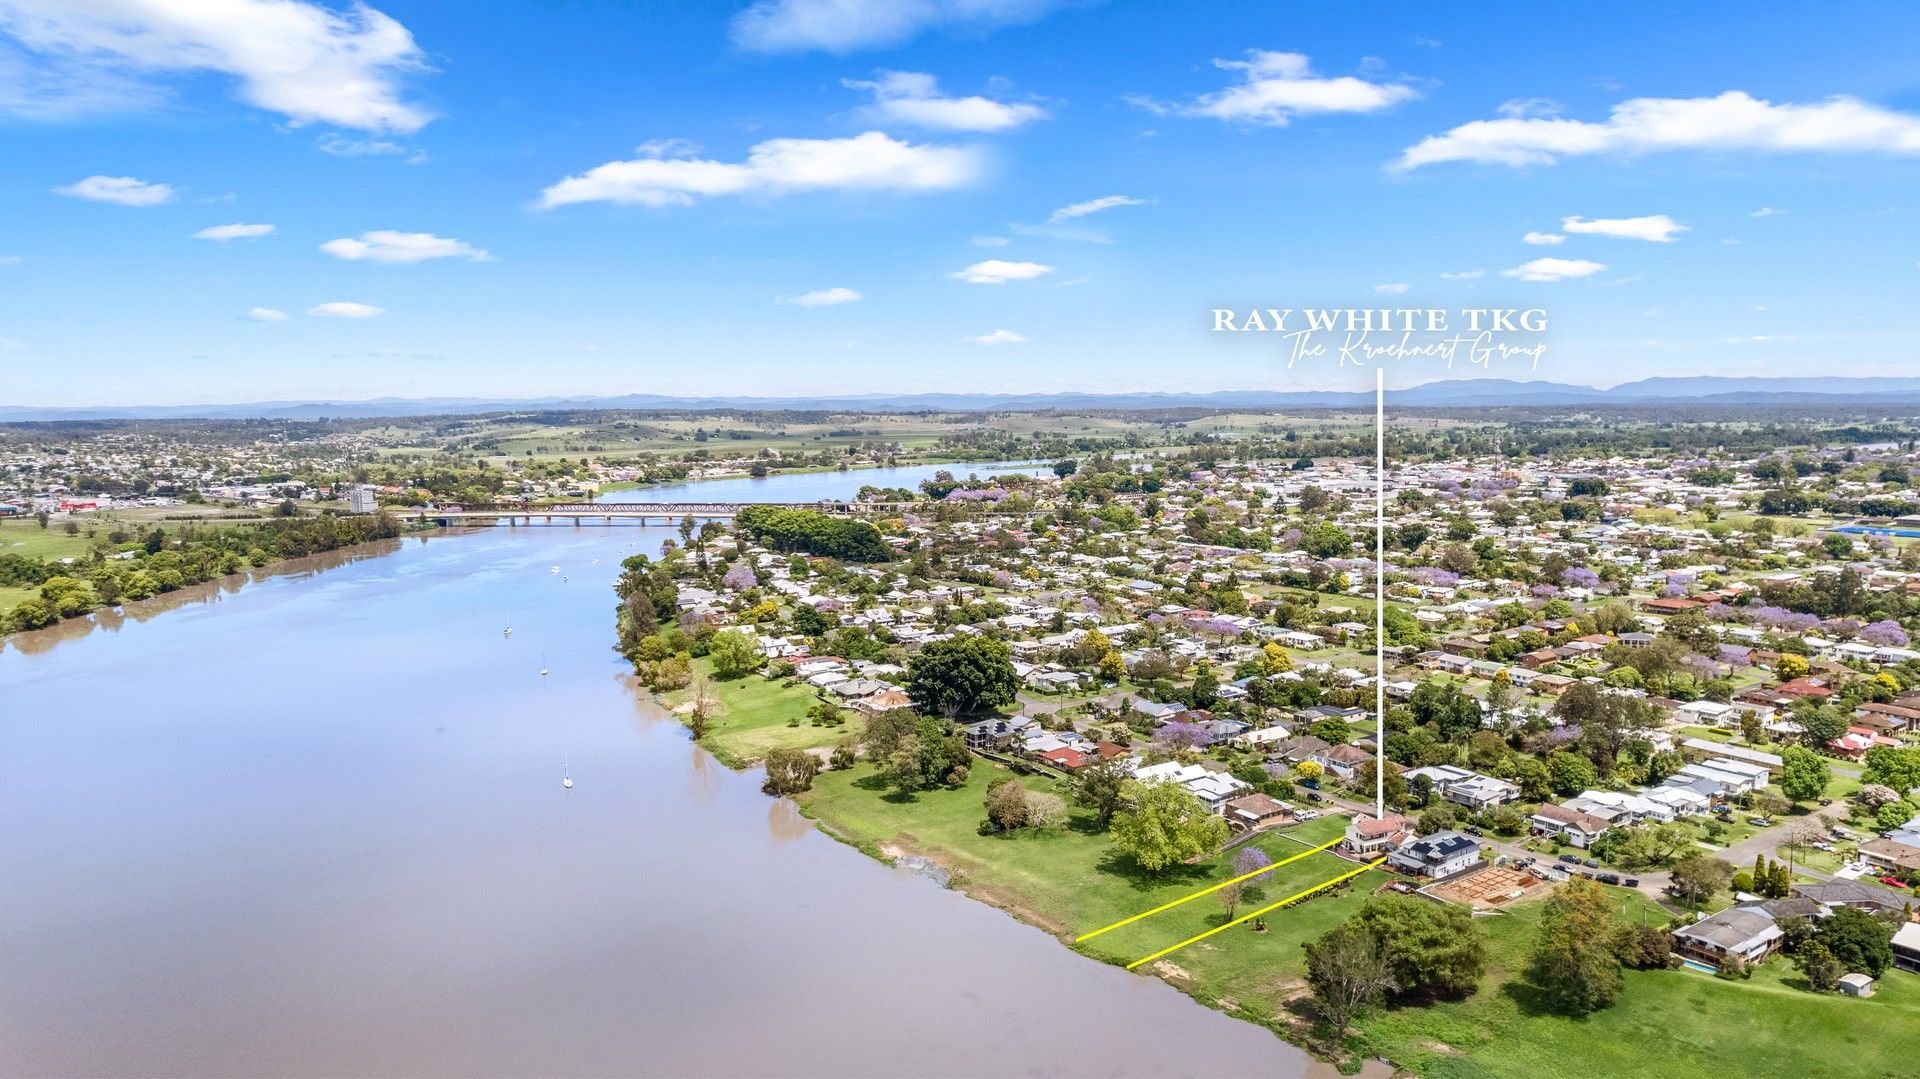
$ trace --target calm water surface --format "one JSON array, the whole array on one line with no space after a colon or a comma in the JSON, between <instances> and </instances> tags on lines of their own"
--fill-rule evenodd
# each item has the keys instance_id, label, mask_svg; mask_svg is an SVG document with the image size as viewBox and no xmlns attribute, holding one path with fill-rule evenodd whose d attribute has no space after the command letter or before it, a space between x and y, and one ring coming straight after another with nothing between
<instances>
[{"instance_id":1,"label":"calm water surface","mask_svg":"<svg viewBox=\"0 0 1920 1079\"><path fill-rule=\"evenodd\" d=\"M609 647L616 561L657 546L670 530L557 526L400 541L377 558L360 553L170 599L168 607L13 641L0 654L0 1071L8 1074L1301 1075L1307 1058L1265 1031L1203 1009L1159 982L1082 960L1036 929L839 845L688 743L685 732L630 687ZM861 483L917 484L901 471L801 477L772 498L849 497Z\"/></svg>"}]
</instances>

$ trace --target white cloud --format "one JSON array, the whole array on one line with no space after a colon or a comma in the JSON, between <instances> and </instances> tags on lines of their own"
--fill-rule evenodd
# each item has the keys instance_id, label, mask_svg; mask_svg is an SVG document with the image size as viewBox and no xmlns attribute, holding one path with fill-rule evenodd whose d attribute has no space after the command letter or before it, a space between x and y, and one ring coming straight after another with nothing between
<instances>
[{"instance_id":1,"label":"white cloud","mask_svg":"<svg viewBox=\"0 0 1920 1079\"><path fill-rule=\"evenodd\" d=\"M1189 104L1171 105L1140 98L1129 99L1151 111L1284 127L1296 116L1338 113L1376 113L1420 95L1407 85L1371 82L1354 76L1322 77L1312 73L1309 58L1299 53L1248 50L1246 60L1213 60L1216 67L1236 73L1238 85L1199 97Z\"/></svg>"},{"instance_id":2,"label":"white cloud","mask_svg":"<svg viewBox=\"0 0 1920 1079\"><path fill-rule=\"evenodd\" d=\"M1449 281L1462 280L1475 280L1483 277L1486 272L1482 269L1476 269L1468 271L1444 272L1439 274L1440 279Z\"/></svg>"},{"instance_id":3,"label":"white cloud","mask_svg":"<svg viewBox=\"0 0 1920 1079\"><path fill-rule=\"evenodd\" d=\"M974 235L969 242L974 246L992 248L1007 247L1011 242L1010 237L988 235Z\"/></svg>"},{"instance_id":4,"label":"white cloud","mask_svg":"<svg viewBox=\"0 0 1920 1079\"><path fill-rule=\"evenodd\" d=\"M997 329L989 333L967 339L967 343L983 346L998 346L1002 345L1024 343L1029 340L1025 335L1003 329Z\"/></svg>"},{"instance_id":5,"label":"white cloud","mask_svg":"<svg viewBox=\"0 0 1920 1079\"><path fill-rule=\"evenodd\" d=\"M949 277L971 284L1000 284L1012 281L1030 280L1051 272L1052 267L1032 262L993 259L975 263L961 270L950 273Z\"/></svg>"},{"instance_id":6,"label":"white cloud","mask_svg":"<svg viewBox=\"0 0 1920 1079\"><path fill-rule=\"evenodd\" d=\"M1566 237L1560 234L1537 231L1529 231L1523 235L1522 242L1529 244L1548 246L1561 244L1565 241Z\"/></svg>"},{"instance_id":7,"label":"white cloud","mask_svg":"<svg viewBox=\"0 0 1920 1079\"><path fill-rule=\"evenodd\" d=\"M1502 276L1516 278L1523 281L1550 282L1587 277L1607 269L1605 264L1587 260L1543 257L1502 272Z\"/></svg>"},{"instance_id":8,"label":"white cloud","mask_svg":"<svg viewBox=\"0 0 1920 1079\"><path fill-rule=\"evenodd\" d=\"M1779 215L1786 211L1770 206L1765 206L1751 213L1750 216L1756 218L1762 218Z\"/></svg>"},{"instance_id":9,"label":"white cloud","mask_svg":"<svg viewBox=\"0 0 1920 1079\"><path fill-rule=\"evenodd\" d=\"M1411 287L1409 283L1398 282L1394 283L1385 283L1374 286L1374 291L1382 294L1395 295L1403 294L1409 291Z\"/></svg>"},{"instance_id":10,"label":"white cloud","mask_svg":"<svg viewBox=\"0 0 1920 1079\"><path fill-rule=\"evenodd\" d=\"M246 316L253 321L268 322L278 322L287 320L288 316L285 312L278 309L263 307L252 307ZM317 309L312 313L318 313Z\"/></svg>"},{"instance_id":11,"label":"white cloud","mask_svg":"<svg viewBox=\"0 0 1920 1079\"><path fill-rule=\"evenodd\" d=\"M780 138L753 145L745 161L737 163L687 157L646 156L641 159L609 162L544 189L539 204L542 208L596 201L653 206L692 205L698 196L775 195L808 190L876 191L926 191L958 188L973 182L985 169L979 151L972 148L909 144L873 130L853 137L829 139Z\"/></svg>"},{"instance_id":12,"label":"white cloud","mask_svg":"<svg viewBox=\"0 0 1920 1079\"><path fill-rule=\"evenodd\" d=\"M250 240L274 234L277 230L273 224L248 224L237 223L207 227L194 233L190 238L213 240L223 242L238 239L246 239Z\"/></svg>"},{"instance_id":13,"label":"white cloud","mask_svg":"<svg viewBox=\"0 0 1920 1079\"><path fill-rule=\"evenodd\" d=\"M369 261L391 264L411 264L439 258L463 258L475 262L495 261L488 252L456 239L439 237L429 233L406 233L389 230L376 230L363 233L359 239L341 238L328 241L318 245L321 251L340 259L354 261Z\"/></svg>"},{"instance_id":14,"label":"white cloud","mask_svg":"<svg viewBox=\"0 0 1920 1079\"><path fill-rule=\"evenodd\" d=\"M1672 242L1678 232L1688 231L1688 226L1679 224L1666 214L1620 219L1586 219L1580 216L1563 217L1562 227L1567 233L1596 235L1613 238L1635 239L1663 243Z\"/></svg>"},{"instance_id":15,"label":"white cloud","mask_svg":"<svg viewBox=\"0 0 1920 1079\"><path fill-rule=\"evenodd\" d=\"M311 316L333 318L356 319L367 319L386 314L386 310L376 306L353 302L337 301L319 304L309 309L307 313Z\"/></svg>"},{"instance_id":16,"label":"white cloud","mask_svg":"<svg viewBox=\"0 0 1920 1079\"><path fill-rule=\"evenodd\" d=\"M1049 221L1058 222L1086 216L1114 208L1149 204L1150 200L1116 195L1102 197L1069 205L1056 210L1049 217Z\"/></svg>"},{"instance_id":17,"label":"white cloud","mask_svg":"<svg viewBox=\"0 0 1920 1079\"><path fill-rule=\"evenodd\" d=\"M113 177L102 175L94 175L67 186L55 189L56 193L78 198L135 207L147 207L163 204L175 198L174 188L164 183L151 183L131 177Z\"/></svg>"},{"instance_id":18,"label":"white cloud","mask_svg":"<svg viewBox=\"0 0 1920 1079\"><path fill-rule=\"evenodd\" d=\"M1031 103L1007 103L976 95L958 98L941 95L934 76L921 73L882 70L873 81L843 80L843 85L851 89L870 91L875 101L863 111L872 118L926 128L974 132L995 132L1007 130L1048 115L1045 109Z\"/></svg>"},{"instance_id":19,"label":"white cloud","mask_svg":"<svg viewBox=\"0 0 1920 1079\"><path fill-rule=\"evenodd\" d=\"M315 141L316 148L330 155L346 158L405 154L409 152L406 146L388 139L356 139L329 132ZM415 152L415 160L425 160L424 155Z\"/></svg>"},{"instance_id":20,"label":"white cloud","mask_svg":"<svg viewBox=\"0 0 1920 1079\"><path fill-rule=\"evenodd\" d=\"M828 289L812 291L790 297L781 297L779 302L796 306L809 307L834 306L857 302L864 299L864 295L856 290L844 287L833 287Z\"/></svg>"},{"instance_id":21,"label":"white cloud","mask_svg":"<svg viewBox=\"0 0 1920 1079\"><path fill-rule=\"evenodd\" d=\"M1606 121L1592 122L1552 117L1514 117L1469 122L1407 148L1392 167L1405 170L1442 162L1467 161L1517 166L1552 164L1567 156L1598 154L1630 155L1690 149L1778 152L1871 151L1906 154L1920 153L1920 116L1892 111L1842 95L1811 104L1774 104L1740 91L1729 91L1712 98L1637 98L1615 105Z\"/></svg>"},{"instance_id":22,"label":"white cloud","mask_svg":"<svg viewBox=\"0 0 1920 1079\"><path fill-rule=\"evenodd\" d=\"M977 31L1037 21L1069 0L757 0L733 17L729 36L736 46L756 52L793 52L817 50L840 54L867 48L901 44L932 28Z\"/></svg>"},{"instance_id":23,"label":"white cloud","mask_svg":"<svg viewBox=\"0 0 1920 1079\"><path fill-rule=\"evenodd\" d=\"M340 11L299 0L6 0L0 3L0 30L26 48L44 71L35 78L73 81L92 73L130 98L151 90L142 86L142 75L218 72L239 80L239 97L251 104L286 117L296 125L319 122L363 130L412 132L428 122L428 112L400 99L401 76L424 70L422 55L410 32L396 20L360 2Z\"/></svg>"}]
</instances>

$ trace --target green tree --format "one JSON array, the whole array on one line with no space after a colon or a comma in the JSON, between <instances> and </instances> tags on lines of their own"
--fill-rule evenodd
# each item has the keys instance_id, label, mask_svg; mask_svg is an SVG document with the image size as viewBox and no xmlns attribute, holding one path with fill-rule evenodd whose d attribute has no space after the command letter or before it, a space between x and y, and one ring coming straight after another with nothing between
<instances>
[{"instance_id":1,"label":"green tree","mask_svg":"<svg viewBox=\"0 0 1920 1079\"><path fill-rule=\"evenodd\" d=\"M1839 979L1846 971L1843 965L1826 945L1815 939L1803 944L1793 958L1794 963L1806 978L1813 992L1831 992L1837 989Z\"/></svg>"},{"instance_id":2,"label":"green tree","mask_svg":"<svg viewBox=\"0 0 1920 1079\"><path fill-rule=\"evenodd\" d=\"M1816 704L1810 699L1792 710L1792 719L1802 727L1798 737L1804 746L1815 751L1825 749L1833 740L1845 735L1849 722L1830 706ZM1782 656L1783 660L1798 657Z\"/></svg>"},{"instance_id":3,"label":"green tree","mask_svg":"<svg viewBox=\"0 0 1920 1079\"><path fill-rule=\"evenodd\" d=\"M1549 754L1546 763L1554 791L1564 796L1575 795L1592 787L1597 780L1597 773L1588 759L1563 751L1557 751Z\"/></svg>"},{"instance_id":4,"label":"green tree","mask_svg":"<svg viewBox=\"0 0 1920 1079\"><path fill-rule=\"evenodd\" d=\"M985 806L988 819L999 832L1011 831L1026 825L1029 816L1028 791L1015 777L1002 775L989 784L985 797Z\"/></svg>"},{"instance_id":5,"label":"green tree","mask_svg":"<svg viewBox=\"0 0 1920 1079\"><path fill-rule=\"evenodd\" d=\"M1585 1015L1608 1006L1618 996L1623 984L1609 897L1597 882L1576 876L1560 888L1546 903L1527 967L1528 978L1555 1010L1572 1015Z\"/></svg>"},{"instance_id":6,"label":"green tree","mask_svg":"<svg viewBox=\"0 0 1920 1079\"><path fill-rule=\"evenodd\" d=\"M1070 780L1070 792L1076 805L1094 811L1099 828L1106 829L1115 813L1125 802L1125 786L1129 779L1128 771L1115 760L1104 760L1081 768Z\"/></svg>"},{"instance_id":7,"label":"green tree","mask_svg":"<svg viewBox=\"0 0 1920 1079\"><path fill-rule=\"evenodd\" d=\"M1831 781L1832 775L1829 764L1818 755L1800 746L1789 746L1781 753L1783 764L1779 785L1783 794L1797 802L1817 799L1823 796Z\"/></svg>"},{"instance_id":8,"label":"green tree","mask_svg":"<svg viewBox=\"0 0 1920 1079\"><path fill-rule=\"evenodd\" d=\"M1301 541L1302 548L1315 558L1323 560L1344 556L1351 553L1353 542L1349 534L1334 523L1323 521L1309 528L1304 534Z\"/></svg>"},{"instance_id":9,"label":"green tree","mask_svg":"<svg viewBox=\"0 0 1920 1079\"><path fill-rule=\"evenodd\" d=\"M1896 930L1895 924L1890 920L1851 907L1839 907L1820 922L1815 941L1825 947L1845 970L1863 972L1875 978L1879 978L1894 961L1890 942Z\"/></svg>"},{"instance_id":10,"label":"green tree","mask_svg":"<svg viewBox=\"0 0 1920 1079\"><path fill-rule=\"evenodd\" d=\"M764 761L765 775L762 792L775 796L788 795L807 791L820 770L820 761L814 755L803 750L787 748L776 748L769 751Z\"/></svg>"},{"instance_id":11,"label":"green tree","mask_svg":"<svg viewBox=\"0 0 1920 1079\"><path fill-rule=\"evenodd\" d=\"M1392 964L1395 984L1402 995L1457 997L1470 993L1477 985L1487 963L1484 938L1465 907L1397 894L1370 897L1349 923L1377 937Z\"/></svg>"},{"instance_id":12,"label":"green tree","mask_svg":"<svg viewBox=\"0 0 1920 1079\"><path fill-rule=\"evenodd\" d=\"M1698 906L1729 886L1736 868L1726 861L1701 854L1693 854L1678 860L1671 874L1670 887L1675 896L1690 904Z\"/></svg>"},{"instance_id":13,"label":"green tree","mask_svg":"<svg viewBox=\"0 0 1920 1079\"><path fill-rule=\"evenodd\" d=\"M1012 664L1010 648L1003 642L982 635L964 634L929 643L910 659L906 689L916 708L924 712L937 713L950 718L992 710L1013 703L1019 687L1019 680Z\"/></svg>"},{"instance_id":14,"label":"green tree","mask_svg":"<svg viewBox=\"0 0 1920 1079\"><path fill-rule=\"evenodd\" d=\"M1336 927L1304 945L1307 970L1306 978L1319 1016L1337 1041L1355 1015L1377 1003L1396 988L1393 966L1379 936L1348 922Z\"/></svg>"},{"instance_id":15,"label":"green tree","mask_svg":"<svg viewBox=\"0 0 1920 1079\"><path fill-rule=\"evenodd\" d=\"M1228 830L1225 820L1212 814L1198 799L1175 783L1146 784L1130 781L1126 784L1125 805L1113 815L1109 830L1118 848L1143 869L1154 872L1212 851L1227 840Z\"/></svg>"},{"instance_id":16,"label":"green tree","mask_svg":"<svg viewBox=\"0 0 1920 1079\"><path fill-rule=\"evenodd\" d=\"M737 678L751 671L762 659L753 640L743 633L729 630L716 633L708 643L708 654L712 661L715 675L723 679Z\"/></svg>"}]
</instances>

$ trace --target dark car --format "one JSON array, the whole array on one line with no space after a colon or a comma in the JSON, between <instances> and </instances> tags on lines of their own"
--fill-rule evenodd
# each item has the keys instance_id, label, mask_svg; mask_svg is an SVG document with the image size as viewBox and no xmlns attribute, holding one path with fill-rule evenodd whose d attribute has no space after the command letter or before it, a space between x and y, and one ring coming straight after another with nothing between
<instances>
[{"instance_id":1,"label":"dark car","mask_svg":"<svg viewBox=\"0 0 1920 1079\"><path fill-rule=\"evenodd\" d=\"M1471 836L1480 837L1484 835L1483 831L1477 827L1469 825L1464 827L1462 831L1466 834Z\"/></svg>"},{"instance_id":2,"label":"dark car","mask_svg":"<svg viewBox=\"0 0 1920 1079\"><path fill-rule=\"evenodd\" d=\"M1599 864L1597 860L1593 859L1586 859L1582 864L1589 868L1598 868Z\"/></svg>"},{"instance_id":3,"label":"dark car","mask_svg":"<svg viewBox=\"0 0 1920 1079\"><path fill-rule=\"evenodd\" d=\"M1309 792L1308 797L1309 800L1315 802L1321 802L1324 800L1321 795L1315 792Z\"/></svg>"},{"instance_id":4,"label":"dark car","mask_svg":"<svg viewBox=\"0 0 1920 1079\"><path fill-rule=\"evenodd\" d=\"M1639 887L1640 883L1638 877L1626 877L1623 882L1626 887L1633 888Z\"/></svg>"},{"instance_id":5,"label":"dark car","mask_svg":"<svg viewBox=\"0 0 1920 1079\"><path fill-rule=\"evenodd\" d=\"M1617 874L1610 872L1598 873L1596 879L1605 884L1612 885L1620 885L1621 879Z\"/></svg>"},{"instance_id":6,"label":"dark car","mask_svg":"<svg viewBox=\"0 0 1920 1079\"><path fill-rule=\"evenodd\" d=\"M1570 854L1561 854L1557 860L1572 865L1576 865L1580 864L1580 860L1577 856Z\"/></svg>"}]
</instances>

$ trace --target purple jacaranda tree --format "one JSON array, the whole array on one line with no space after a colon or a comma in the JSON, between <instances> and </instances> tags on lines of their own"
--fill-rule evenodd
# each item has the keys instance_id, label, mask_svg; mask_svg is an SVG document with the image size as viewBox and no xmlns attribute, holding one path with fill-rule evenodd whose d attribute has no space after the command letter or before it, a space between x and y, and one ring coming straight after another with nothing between
<instances>
[{"instance_id":1,"label":"purple jacaranda tree","mask_svg":"<svg viewBox=\"0 0 1920 1079\"><path fill-rule=\"evenodd\" d=\"M1910 638L1906 631L1894 620L1881 620L1863 626L1858 633L1861 639L1878 647L1906 647L1910 642Z\"/></svg>"},{"instance_id":2,"label":"purple jacaranda tree","mask_svg":"<svg viewBox=\"0 0 1920 1079\"><path fill-rule=\"evenodd\" d=\"M724 586L734 591L744 591L753 587L758 583L752 568L744 561L736 561L723 577L722 582Z\"/></svg>"},{"instance_id":3,"label":"purple jacaranda tree","mask_svg":"<svg viewBox=\"0 0 1920 1079\"><path fill-rule=\"evenodd\" d=\"M1562 572L1561 577L1562 583L1572 587L1577 587L1591 590L1599 585L1600 579L1597 573L1584 567L1570 567Z\"/></svg>"},{"instance_id":4,"label":"purple jacaranda tree","mask_svg":"<svg viewBox=\"0 0 1920 1079\"><path fill-rule=\"evenodd\" d=\"M1239 877L1259 871L1272 865L1272 860L1264 851L1257 847L1249 845L1242 848L1234 857L1231 864L1232 876Z\"/></svg>"},{"instance_id":5,"label":"purple jacaranda tree","mask_svg":"<svg viewBox=\"0 0 1920 1079\"><path fill-rule=\"evenodd\" d=\"M1211 745L1213 738L1207 730L1195 724L1178 721L1174 721L1164 725L1154 732L1153 739L1157 747L1165 751L1174 751L1184 749L1200 749Z\"/></svg>"},{"instance_id":6,"label":"purple jacaranda tree","mask_svg":"<svg viewBox=\"0 0 1920 1079\"><path fill-rule=\"evenodd\" d=\"M1537 597L1551 599L1559 594L1559 589L1554 586L1549 584L1542 583L1532 586L1531 590L1531 594Z\"/></svg>"}]
</instances>

